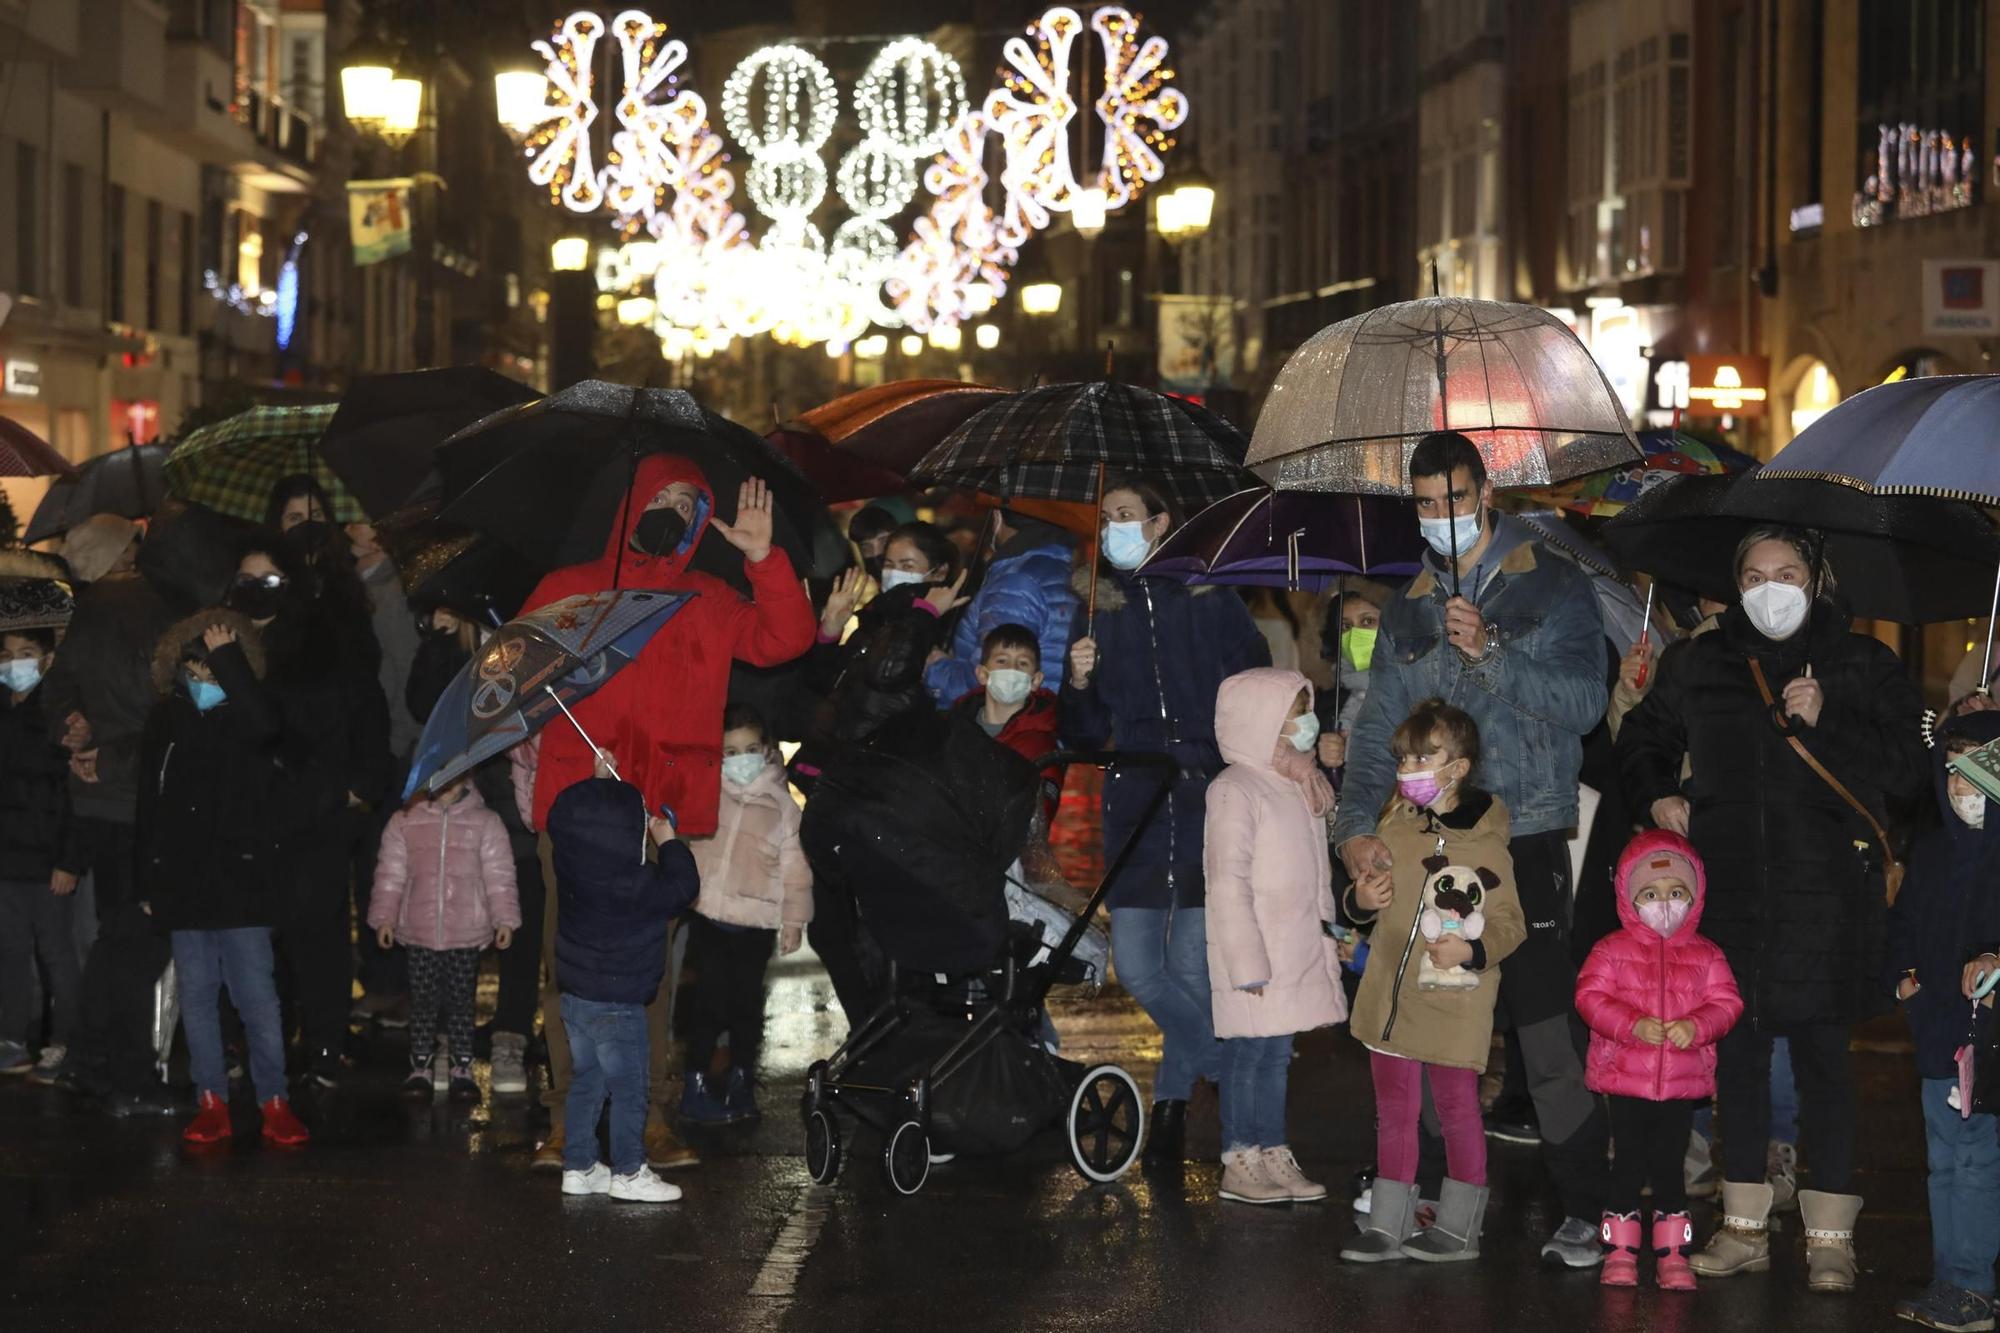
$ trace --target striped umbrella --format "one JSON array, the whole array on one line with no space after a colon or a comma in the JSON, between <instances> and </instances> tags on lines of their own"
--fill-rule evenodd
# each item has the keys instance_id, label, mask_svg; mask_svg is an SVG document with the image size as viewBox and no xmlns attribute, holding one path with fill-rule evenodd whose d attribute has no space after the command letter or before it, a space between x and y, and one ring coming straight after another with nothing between
<instances>
[{"instance_id":1,"label":"striped umbrella","mask_svg":"<svg viewBox=\"0 0 2000 1333\"><path fill-rule=\"evenodd\" d=\"M338 408L334 403L304 406L259 406L196 430L180 441L166 461L165 472L170 492L177 497L250 522L264 522L274 486L286 476L309 472L332 501L336 523L364 521L364 510L326 462L317 446Z\"/></svg>"},{"instance_id":2,"label":"striped umbrella","mask_svg":"<svg viewBox=\"0 0 2000 1333\"><path fill-rule=\"evenodd\" d=\"M55 449L26 427L8 418L0 417L0 476L30 477L39 476L71 476L75 470Z\"/></svg>"}]
</instances>

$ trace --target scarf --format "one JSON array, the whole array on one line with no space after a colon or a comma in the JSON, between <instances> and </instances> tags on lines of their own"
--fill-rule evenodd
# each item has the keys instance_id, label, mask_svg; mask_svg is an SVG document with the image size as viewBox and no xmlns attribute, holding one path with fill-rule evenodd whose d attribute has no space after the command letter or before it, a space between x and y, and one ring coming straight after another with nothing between
<instances>
[{"instance_id":1,"label":"scarf","mask_svg":"<svg viewBox=\"0 0 2000 1333\"><path fill-rule=\"evenodd\" d=\"M1335 800L1334 790L1311 753L1298 751L1282 734L1276 744L1272 765L1279 774L1298 784L1313 817L1324 818L1332 812Z\"/></svg>"}]
</instances>

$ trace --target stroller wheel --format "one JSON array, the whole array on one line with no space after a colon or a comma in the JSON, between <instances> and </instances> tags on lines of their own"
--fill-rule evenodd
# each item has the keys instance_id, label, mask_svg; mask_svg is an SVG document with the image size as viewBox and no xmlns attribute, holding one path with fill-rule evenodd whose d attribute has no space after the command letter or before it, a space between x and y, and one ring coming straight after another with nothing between
<instances>
[{"instance_id":1,"label":"stroller wheel","mask_svg":"<svg viewBox=\"0 0 2000 1333\"><path fill-rule=\"evenodd\" d=\"M898 1124L885 1142L883 1153L883 1166L889 1184L897 1193L907 1196L919 1192L928 1177L931 1161L928 1137L923 1127L914 1119Z\"/></svg>"},{"instance_id":2,"label":"stroller wheel","mask_svg":"<svg viewBox=\"0 0 2000 1333\"><path fill-rule=\"evenodd\" d=\"M1123 1068L1109 1064L1092 1067L1083 1075L1072 1098L1068 1123L1068 1137L1074 1165L1085 1178L1095 1183L1108 1183L1124 1175L1138 1158L1143 1144L1144 1124L1143 1104L1136 1082Z\"/></svg>"},{"instance_id":3,"label":"stroller wheel","mask_svg":"<svg viewBox=\"0 0 2000 1333\"><path fill-rule=\"evenodd\" d=\"M838 1127L830 1113L822 1109L815 1109L807 1116L805 1130L805 1160L810 1179L816 1184L827 1184L837 1176L841 1164L842 1150Z\"/></svg>"}]
</instances>

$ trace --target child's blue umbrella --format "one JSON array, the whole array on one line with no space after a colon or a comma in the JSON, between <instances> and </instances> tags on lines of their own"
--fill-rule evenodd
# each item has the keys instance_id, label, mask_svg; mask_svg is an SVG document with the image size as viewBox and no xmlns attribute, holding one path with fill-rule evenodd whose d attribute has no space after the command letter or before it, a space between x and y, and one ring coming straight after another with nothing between
<instances>
[{"instance_id":1,"label":"child's blue umbrella","mask_svg":"<svg viewBox=\"0 0 2000 1333\"><path fill-rule=\"evenodd\" d=\"M694 593L626 590L566 597L502 625L445 689L425 726L403 794L405 801L420 790L434 793L483 762L531 736L559 715L567 717L594 750L598 747L573 716L569 707L590 695L639 654L654 635Z\"/></svg>"}]
</instances>

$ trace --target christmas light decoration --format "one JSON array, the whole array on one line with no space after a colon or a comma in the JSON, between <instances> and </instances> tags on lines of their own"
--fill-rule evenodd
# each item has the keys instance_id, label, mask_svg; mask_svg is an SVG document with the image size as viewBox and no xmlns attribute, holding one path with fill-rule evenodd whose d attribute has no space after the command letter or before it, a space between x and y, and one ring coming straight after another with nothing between
<instances>
[{"instance_id":1,"label":"christmas light decoration","mask_svg":"<svg viewBox=\"0 0 2000 1333\"><path fill-rule=\"evenodd\" d=\"M580 214L596 211L603 203L602 191L592 166L591 131L599 110L593 96L592 62L597 41L603 34L603 22L594 14L580 10L568 16L558 28L554 42L536 41L533 48L548 61L547 76L553 116L528 134L523 146L531 161L528 173L532 182L550 189L552 200Z\"/></svg>"},{"instance_id":2,"label":"christmas light decoration","mask_svg":"<svg viewBox=\"0 0 2000 1333\"><path fill-rule=\"evenodd\" d=\"M908 157L923 157L940 151L944 136L968 108L963 72L955 59L930 42L912 36L888 44L875 56L855 88L854 104L865 135L894 146Z\"/></svg>"},{"instance_id":3,"label":"christmas light decoration","mask_svg":"<svg viewBox=\"0 0 2000 1333\"><path fill-rule=\"evenodd\" d=\"M1109 5L1094 12L1090 23L1100 36L1104 53L1103 90L1094 103L1105 134L1100 185L1111 208L1122 207L1162 176L1165 167L1160 154L1173 147L1171 132L1184 124L1189 110L1186 96L1168 84L1174 73L1166 64L1169 43L1157 34L1139 42L1137 20L1124 8Z\"/></svg>"}]
</instances>

